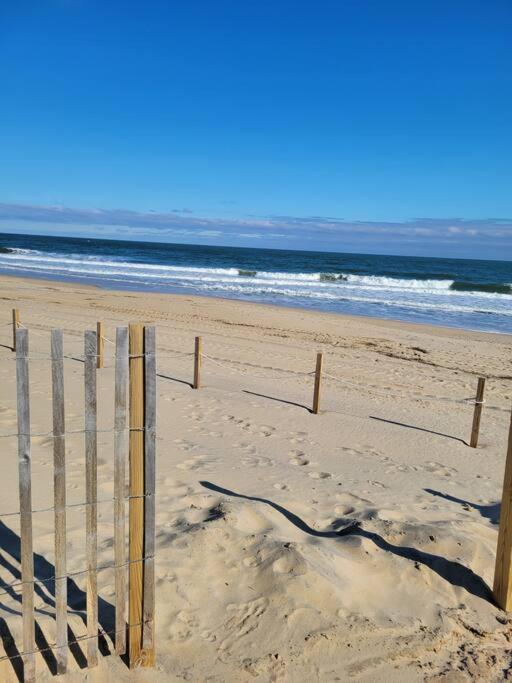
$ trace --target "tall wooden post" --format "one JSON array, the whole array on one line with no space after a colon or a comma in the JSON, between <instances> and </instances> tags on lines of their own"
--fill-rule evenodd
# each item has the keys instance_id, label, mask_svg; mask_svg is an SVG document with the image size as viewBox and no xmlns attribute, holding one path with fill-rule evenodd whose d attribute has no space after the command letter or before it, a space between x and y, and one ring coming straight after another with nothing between
<instances>
[{"instance_id":1,"label":"tall wooden post","mask_svg":"<svg viewBox=\"0 0 512 683\"><path fill-rule=\"evenodd\" d=\"M129 447L130 493L129 516L129 612L128 620L129 650L129 664L131 668L138 666L153 666L155 661L154 622L155 589L154 583L155 521L155 495L156 394L155 328L132 323L129 327L129 420L130 430Z\"/></svg>"},{"instance_id":2,"label":"tall wooden post","mask_svg":"<svg viewBox=\"0 0 512 683\"><path fill-rule=\"evenodd\" d=\"M31 683L36 681L35 665L34 573L32 523L31 466L30 412L29 389L29 343L28 330L24 329L16 331L17 341L16 374L17 380L18 451L20 519L21 553L22 605L23 640L23 649L26 654L23 657L23 678L26 683Z\"/></svg>"},{"instance_id":3,"label":"tall wooden post","mask_svg":"<svg viewBox=\"0 0 512 683\"><path fill-rule=\"evenodd\" d=\"M54 467L54 513L55 535L55 576L56 630L56 646L57 674L66 674L68 645L67 626L66 529L66 493L65 420L64 385L63 343L62 330L52 329L51 334L52 380L53 435Z\"/></svg>"},{"instance_id":4,"label":"tall wooden post","mask_svg":"<svg viewBox=\"0 0 512 683\"><path fill-rule=\"evenodd\" d=\"M142 641L143 645L142 666L154 666L155 660L155 623L154 619L155 605L155 572L154 568L155 544L155 491L156 427L156 342L155 327L144 327L145 363L145 400L144 465L144 552L143 603L143 628Z\"/></svg>"},{"instance_id":5,"label":"tall wooden post","mask_svg":"<svg viewBox=\"0 0 512 683\"><path fill-rule=\"evenodd\" d=\"M197 390L200 386L200 380L202 345L202 337L195 337L194 367L194 375L193 388Z\"/></svg>"},{"instance_id":6,"label":"tall wooden post","mask_svg":"<svg viewBox=\"0 0 512 683\"><path fill-rule=\"evenodd\" d=\"M470 444L471 448L476 448L478 444L481 418L483 407L483 401L485 385L485 378L481 377L478 380L477 390L475 402Z\"/></svg>"},{"instance_id":7,"label":"tall wooden post","mask_svg":"<svg viewBox=\"0 0 512 683\"><path fill-rule=\"evenodd\" d=\"M20 315L18 309L12 309L12 326L13 340L12 349L15 353L16 349L16 331L20 326Z\"/></svg>"},{"instance_id":8,"label":"tall wooden post","mask_svg":"<svg viewBox=\"0 0 512 683\"><path fill-rule=\"evenodd\" d=\"M319 413L320 405L321 380L323 360L323 353L317 353L315 376L314 391L312 413L317 414Z\"/></svg>"},{"instance_id":9,"label":"tall wooden post","mask_svg":"<svg viewBox=\"0 0 512 683\"><path fill-rule=\"evenodd\" d=\"M86 551L87 573L86 608L87 618L87 660L89 668L98 664L98 603L97 580L97 456L97 390L96 373L97 339L94 331L86 331L84 335L84 372L85 394L85 466L86 488Z\"/></svg>"},{"instance_id":10,"label":"tall wooden post","mask_svg":"<svg viewBox=\"0 0 512 683\"><path fill-rule=\"evenodd\" d=\"M511 413L507 451L502 496L494 579L493 592L495 600L499 607L506 611L512 611L512 411Z\"/></svg>"},{"instance_id":11,"label":"tall wooden post","mask_svg":"<svg viewBox=\"0 0 512 683\"><path fill-rule=\"evenodd\" d=\"M129 611L129 666L134 667L142 664L143 581L144 510L144 371L144 327L140 324L129 324L129 425L130 429L129 440L129 470L130 474L129 489Z\"/></svg>"},{"instance_id":12,"label":"tall wooden post","mask_svg":"<svg viewBox=\"0 0 512 683\"><path fill-rule=\"evenodd\" d=\"M97 324L97 369L103 368L104 364L104 326L103 322L98 321Z\"/></svg>"},{"instance_id":13,"label":"tall wooden post","mask_svg":"<svg viewBox=\"0 0 512 683\"><path fill-rule=\"evenodd\" d=\"M128 442L127 427L127 404L128 354L128 328L119 326L116 330L115 365L115 402L114 463L114 531L115 573L115 648L116 654L121 655L125 654L126 648L126 571L125 500L126 496L125 483L125 466Z\"/></svg>"}]
</instances>

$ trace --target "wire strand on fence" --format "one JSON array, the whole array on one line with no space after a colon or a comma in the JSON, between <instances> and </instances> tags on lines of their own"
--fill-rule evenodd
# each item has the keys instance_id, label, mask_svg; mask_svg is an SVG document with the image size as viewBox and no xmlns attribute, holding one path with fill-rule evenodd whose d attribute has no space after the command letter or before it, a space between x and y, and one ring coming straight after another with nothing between
<instances>
[{"instance_id":1,"label":"wire strand on fence","mask_svg":"<svg viewBox=\"0 0 512 683\"><path fill-rule=\"evenodd\" d=\"M89 573L89 569L74 571L61 576L55 576L55 575L41 579L35 579L28 581L22 581L14 582L10 584L4 583L7 590L0 591L0 596L2 595L9 594L10 590L27 584L38 585L43 585L49 582L65 579ZM93 571L101 571L109 569L119 569L134 564L138 564L146 562L148 560L154 559L154 555L148 555L148 556L136 559L137 560L129 560L124 563L118 565L114 564L109 564L96 566Z\"/></svg>"},{"instance_id":2,"label":"wire strand on fence","mask_svg":"<svg viewBox=\"0 0 512 683\"><path fill-rule=\"evenodd\" d=\"M24 651L15 655L6 655L0 656L0 661L19 659L32 654L36 654L53 650L57 650L62 648L66 648L72 645L100 636L114 635L121 632L127 628L106 630L98 626L98 634L93 636L85 635L74 638L67 641L66 645L59 646L54 643L43 648L39 648L29 651ZM147 619L135 624L130 624L130 627L134 628L152 622L152 619L148 620Z\"/></svg>"},{"instance_id":3,"label":"wire strand on fence","mask_svg":"<svg viewBox=\"0 0 512 683\"><path fill-rule=\"evenodd\" d=\"M221 368L245 377L277 381L281 380L283 375L299 377L306 377L314 375L314 371L307 372L281 368L272 368L274 375L266 374L256 374L235 366L244 366L250 369L257 367L263 367L241 361L234 361L227 359L219 359L208 354L202 353L202 357ZM401 395L382 390L374 385L357 383L323 372L321 376L361 390L365 390L377 396L388 398L408 399L420 401L452 403L458 404L473 405L477 403L476 398L458 399L440 396L429 396L411 393ZM158 358L176 358L176 356L193 356L195 352L187 352L176 349L166 349L169 353L158 354ZM32 354L21 358L37 361L53 361L51 357L46 355L37 357ZM71 355L63 355L64 359L79 361L84 360L86 356ZM153 354L144 353L144 354L129 355L129 358L147 357ZM503 411L501 406L486 404L488 408ZM14 362L17 358L9 357L0 359ZM88 355L89 358L98 358L99 354ZM108 360L114 360L116 355L108 356ZM110 344L115 343L103 336ZM277 377L275 373L282 373Z\"/></svg>"},{"instance_id":4,"label":"wire strand on fence","mask_svg":"<svg viewBox=\"0 0 512 683\"><path fill-rule=\"evenodd\" d=\"M256 375L232 366L227 365L226 362L222 362L215 358L204 353L202 353L202 357L205 358L218 366L239 374L245 376L260 379L280 380L283 377L278 377L267 375ZM297 371L288 369L276 368L271 368L274 372L278 372L289 375L302 376L308 376L315 373ZM238 365L243 365L251 368L255 367L254 365L240 361L226 361Z\"/></svg>"},{"instance_id":5,"label":"wire strand on fence","mask_svg":"<svg viewBox=\"0 0 512 683\"><path fill-rule=\"evenodd\" d=\"M86 507L98 504L102 504L114 502L118 500L125 501L136 499L146 498L154 496L156 494L150 493L139 495L131 495L118 498L114 497L94 500L96 501L72 503L62 506L66 509L82 507ZM31 514L50 512L55 510L54 506L49 507L32 509ZM13 511L15 512L0 513L0 518L3 518L21 515L20 511Z\"/></svg>"},{"instance_id":6,"label":"wire strand on fence","mask_svg":"<svg viewBox=\"0 0 512 683\"><path fill-rule=\"evenodd\" d=\"M40 432L22 433L18 432L5 434L0 434L0 438L13 438L21 436L30 438L41 437L59 438L65 436L80 434L84 434L91 430L82 429L77 430L67 430L59 434L54 434L53 431L45 432ZM93 429L94 432L103 434L108 433L135 432L135 431L153 433L145 428L131 428L128 427L124 428Z\"/></svg>"},{"instance_id":7,"label":"wire strand on fence","mask_svg":"<svg viewBox=\"0 0 512 683\"><path fill-rule=\"evenodd\" d=\"M388 398L390 397L403 399L405 398L415 400L437 402L444 402L471 405L485 403L485 400L480 402L473 397L462 399L457 399L446 397L427 396L418 394L409 394L405 395L395 394L391 392L383 392L371 385L356 383L344 379L324 372L322 376L356 388L369 391L375 395L376 395ZM488 406L491 407L497 408L497 406Z\"/></svg>"}]
</instances>

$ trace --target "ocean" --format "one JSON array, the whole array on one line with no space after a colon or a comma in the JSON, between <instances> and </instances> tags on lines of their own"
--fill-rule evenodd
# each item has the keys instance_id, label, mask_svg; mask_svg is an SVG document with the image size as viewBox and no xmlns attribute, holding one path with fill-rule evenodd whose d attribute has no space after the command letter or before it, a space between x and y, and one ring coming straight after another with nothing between
<instances>
[{"instance_id":1,"label":"ocean","mask_svg":"<svg viewBox=\"0 0 512 683\"><path fill-rule=\"evenodd\" d=\"M512 333L512 262L277 250L21 235L0 234L0 273L87 283L111 289L198 294L335 312L440 325L482 331Z\"/></svg>"}]
</instances>

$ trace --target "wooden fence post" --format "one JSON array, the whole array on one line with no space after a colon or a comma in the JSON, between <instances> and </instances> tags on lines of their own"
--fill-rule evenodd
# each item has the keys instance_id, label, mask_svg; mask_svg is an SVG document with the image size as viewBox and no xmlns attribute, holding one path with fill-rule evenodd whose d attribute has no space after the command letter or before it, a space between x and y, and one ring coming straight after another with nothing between
<instances>
[{"instance_id":1,"label":"wooden fence post","mask_svg":"<svg viewBox=\"0 0 512 683\"><path fill-rule=\"evenodd\" d=\"M19 330L20 324L20 315L18 309L12 309L12 326L13 340L12 349L15 353L17 345L16 340L16 332L18 328Z\"/></svg>"},{"instance_id":2,"label":"wooden fence post","mask_svg":"<svg viewBox=\"0 0 512 683\"><path fill-rule=\"evenodd\" d=\"M511 412L506 460L501 505L497 548L493 590L494 597L499 607L506 611L512 611L512 410Z\"/></svg>"},{"instance_id":3,"label":"wooden fence post","mask_svg":"<svg viewBox=\"0 0 512 683\"><path fill-rule=\"evenodd\" d=\"M145 377L145 416L144 449L144 555L143 600L143 647L142 666L154 666L155 660L155 625L154 621L155 599L154 559L155 553L155 466L156 444L156 342L155 327L145 327Z\"/></svg>"},{"instance_id":4,"label":"wooden fence post","mask_svg":"<svg viewBox=\"0 0 512 683\"><path fill-rule=\"evenodd\" d=\"M104 364L104 326L103 322L98 321L97 324L97 368L99 369L103 368Z\"/></svg>"},{"instance_id":5,"label":"wooden fence post","mask_svg":"<svg viewBox=\"0 0 512 683\"><path fill-rule=\"evenodd\" d=\"M134 667L142 664L143 579L144 505L144 360L144 327L140 324L129 324L129 424L130 428L129 439L129 496L129 627L129 666Z\"/></svg>"},{"instance_id":6,"label":"wooden fence post","mask_svg":"<svg viewBox=\"0 0 512 683\"><path fill-rule=\"evenodd\" d=\"M155 541L155 455L156 383L155 328L132 323L129 328L130 428L130 493L129 526L129 664L131 668L138 666L153 666L155 658L154 641L154 563Z\"/></svg>"},{"instance_id":7,"label":"wooden fence post","mask_svg":"<svg viewBox=\"0 0 512 683\"><path fill-rule=\"evenodd\" d=\"M128 368L128 328L119 326L116 330L115 374L114 475L114 534L115 572L115 650L118 655L124 654L126 650L126 582L125 529L125 464L127 453L127 390Z\"/></svg>"},{"instance_id":8,"label":"wooden fence post","mask_svg":"<svg viewBox=\"0 0 512 683\"><path fill-rule=\"evenodd\" d=\"M314 391L312 413L317 414L319 413L320 403L321 381L323 358L323 353L317 353L316 367L315 374Z\"/></svg>"},{"instance_id":9,"label":"wooden fence post","mask_svg":"<svg viewBox=\"0 0 512 683\"><path fill-rule=\"evenodd\" d=\"M15 329L16 345L17 411L18 429L20 524L21 548L22 609L23 631L23 651L28 654L23 655L23 674L25 683L30 683L35 680L35 655L34 584L34 572L32 530L31 464L31 456L29 384L29 346L28 329Z\"/></svg>"},{"instance_id":10,"label":"wooden fence post","mask_svg":"<svg viewBox=\"0 0 512 683\"><path fill-rule=\"evenodd\" d=\"M87 660L89 668L98 664L98 606L97 583L97 402L96 379L97 339L95 331L86 331L84 341L85 358L84 362L85 398L85 440L86 476L86 552L87 574L86 608L87 622Z\"/></svg>"},{"instance_id":11,"label":"wooden fence post","mask_svg":"<svg viewBox=\"0 0 512 683\"><path fill-rule=\"evenodd\" d=\"M197 390L200 386L200 376L202 356L202 337L195 337L194 367L194 375L193 388Z\"/></svg>"},{"instance_id":12,"label":"wooden fence post","mask_svg":"<svg viewBox=\"0 0 512 683\"><path fill-rule=\"evenodd\" d=\"M63 347L63 337L62 330L52 329L51 335L52 383L53 441L54 465L54 513L55 535L55 576L56 628L56 646L57 674L66 673L67 665L67 652L68 646L67 627L66 528L66 485L65 462L65 415L64 392Z\"/></svg>"},{"instance_id":13,"label":"wooden fence post","mask_svg":"<svg viewBox=\"0 0 512 683\"><path fill-rule=\"evenodd\" d=\"M481 376L478 380L478 382L475 402L470 444L471 448L476 448L478 444L481 418L483 407L483 399L486 379Z\"/></svg>"}]
</instances>

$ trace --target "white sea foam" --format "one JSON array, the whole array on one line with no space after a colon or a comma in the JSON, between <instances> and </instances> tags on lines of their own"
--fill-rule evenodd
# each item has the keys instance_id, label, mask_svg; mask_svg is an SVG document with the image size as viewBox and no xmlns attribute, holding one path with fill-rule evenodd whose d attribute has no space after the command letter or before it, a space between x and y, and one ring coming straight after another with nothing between
<instances>
[{"instance_id":1,"label":"white sea foam","mask_svg":"<svg viewBox=\"0 0 512 683\"><path fill-rule=\"evenodd\" d=\"M15 249L12 253L0 254L0 269L12 272L26 272L112 283L139 288L184 288L198 292L263 300L303 303L310 301L312 305L335 307L344 305L357 306L362 310L369 306L369 313L378 306L393 310L401 309L411 311L412 316L426 312L442 315L475 313L512 316L511 295L452 290L453 279L413 279L345 273L295 273L276 271L251 271L230 267L199 267L184 265L128 262L120 258L91 255L48 253L27 249Z\"/></svg>"}]
</instances>

